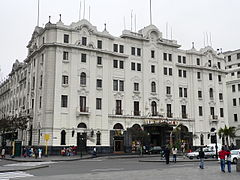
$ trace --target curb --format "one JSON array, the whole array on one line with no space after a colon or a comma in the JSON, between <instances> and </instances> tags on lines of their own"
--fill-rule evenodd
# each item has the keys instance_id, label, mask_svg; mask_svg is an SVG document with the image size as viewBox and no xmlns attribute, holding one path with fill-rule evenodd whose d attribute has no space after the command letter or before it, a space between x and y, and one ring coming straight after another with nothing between
<instances>
[{"instance_id":1,"label":"curb","mask_svg":"<svg viewBox=\"0 0 240 180\"><path fill-rule=\"evenodd\" d=\"M10 161L21 162L45 162L42 160L23 160L15 159L5 158L4 160Z\"/></svg>"},{"instance_id":2,"label":"curb","mask_svg":"<svg viewBox=\"0 0 240 180\"><path fill-rule=\"evenodd\" d=\"M23 171L28 171L37 169L46 168L50 166L48 165L43 165L41 166L31 167L23 169L14 169L0 170L0 173L10 172Z\"/></svg>"},{"instance_id":3,"label":"curb","mask_svg":"<svg viewBox=\"0 0 240 180\"><path fill-rule=\"evenodd\" d=\"M157 163L161 162L165 162L164 163L167 161L163 160L139 160L139 162L152 162L154 163L159 162ZM177 162L201 162L198 160L177 160ZM206 162L218 162L218 160L203 160ZM171 164L171 161L170 162Z\"/></svg>"}]
</instances>

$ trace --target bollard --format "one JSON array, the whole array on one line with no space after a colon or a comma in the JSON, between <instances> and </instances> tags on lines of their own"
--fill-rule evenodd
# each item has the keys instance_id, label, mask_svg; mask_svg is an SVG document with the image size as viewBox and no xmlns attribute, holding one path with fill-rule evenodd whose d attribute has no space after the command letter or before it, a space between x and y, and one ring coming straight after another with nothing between
<instances>
[{"instance_id":1,"label":"bollard","mask_svg":"<svg viewBox=\"0 0 240 180\"><path fill-rule=\"evenodd\" d=\"M240 158L238 158L236 166L236 171L239 172L240 172Z\"/></svg>"}]
</instances>

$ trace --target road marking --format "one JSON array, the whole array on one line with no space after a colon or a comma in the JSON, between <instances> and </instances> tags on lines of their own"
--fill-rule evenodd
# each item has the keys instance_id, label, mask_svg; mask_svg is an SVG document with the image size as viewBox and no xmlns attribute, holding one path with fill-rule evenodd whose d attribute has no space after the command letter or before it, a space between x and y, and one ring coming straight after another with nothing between
<instances>
[{"instance_id":1,"label":"road marking","mask_svg":"<svg viewBox=\"0 0 240 180\"><path fill-rule=\"evenodd\" d=\"M80 161L89 162L99 162L104 160L97 160L99 159L93 160L95 159L90 159L88 160L82 160Z\"/></svg>"},{"instance_id":2,"label":"road marking","mask_svg":"<svg viewBox=\"0 0 240 180\"><path fill-rule=\"evenodd\" d=\"M121 171L125 169L123 168L110 168L106 169L94 169L90 171L94 172L101 171L101 172L110 171Z\"/></svg>"},{"instance_id":3,"label":"road marking","mask_svg":"<svg viewBox=\"0 0 240 180\"><path fill-rule=\"evenodd\" d=\"M169 166L172 167L181 167L190 166L194 166L196 164L180 164L176 165Z\"/></svg>"},{"instance_id":4,"label":"road marking","mask_svg":"<svg viewBox=\"0 0 240 180\"><path fill-rule=\"evenodd\" d=\"M34 176L25 172L19 171L15 171L17 172L12 172L0 173L0 179L3 180L8 180L14 178L21 178L26 177L30 177Z\"/></svg>"},{"instance_id":5,"label":"road marking","mask_svg":"<svg viewBox=\"0 0 240 180\"><path fill-rule=\"evenodd\" d=\"M50 164L57 163L55 162L21 162L23 163L9 164L3 166L10 167L14 167L18 166L25 167L36 166Z\"/></svg>"}]
</instances>

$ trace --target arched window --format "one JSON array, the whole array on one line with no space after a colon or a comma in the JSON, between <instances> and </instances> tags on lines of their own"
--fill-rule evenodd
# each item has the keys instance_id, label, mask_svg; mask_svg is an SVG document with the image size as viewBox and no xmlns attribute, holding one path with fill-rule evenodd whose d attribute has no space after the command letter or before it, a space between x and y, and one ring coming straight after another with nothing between
<instances>
[{"instance_id":1,"label":"arched window","mask_svg":"<svg viewBox=\"0 0 240 180\"><path fill-rule=\"evenodd\" d=\"M152 116L157 116L157 105L155 101L152 101L151 106L152 112Z\"/></svg>"},{"instance_id":2,"label":"arched window","mask_svg":"<svg viewBox=\"0 0 240 180\"><path fill-rule=\"evenodd\" d=\"M80 85L86 85L86 73L82 72L80 76Z\"/></svg>"},{"instance_id":3,"label":"arched window","mask_svg":"<svg viewBox=\"0 0 240 180\"><path fill-rule=\"evenodd\" d=\"M77 127L78 128L82 128L86 129L87 127L85 123L79 123Z\"/></svg>"},{"instance_id":4,"label":"arched window","mask_svg":"<svg viewBox=\"0 0 240 180\"><path fill-rule=\"evenodd\" d=\"M66 134L65 130L62 130L61 133L61 145L66 145Z\"/></svg>"},{"instance_id":5,"label":"arched window","mask_svg":"<svg viewBox=\"0 0 240 180\"><path fill-rule=\"evenodd\" d=\"M123 129L123 128L122 124L118 123L116 123L113 128L114 129Z\"/></svg>"},{"instance_id":6,"label":"arched window","mask_svg":"<svg viewBox=\"0 0 240 180\"><path fill-rule=\"evenodd\" d=\"M151 92L156 92L156 83L153 81L151 84Z\"/></svg>"},{"instance_id":7,"label":"arched window","mask_svg":"<svg viewBox=\"0 0 240 180\"><path fill-rule=\"evenodd\" d=\"M210 99L213 99L213 89L211 88L210 87L209 92Z\"/></svg>"}]
</instances>

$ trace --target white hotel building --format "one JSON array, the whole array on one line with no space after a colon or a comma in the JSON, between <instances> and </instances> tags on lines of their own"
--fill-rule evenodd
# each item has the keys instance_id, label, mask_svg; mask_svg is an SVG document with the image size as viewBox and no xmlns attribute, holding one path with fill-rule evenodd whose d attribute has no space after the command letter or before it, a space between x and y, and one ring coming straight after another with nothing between
<instances>
[{"instance_id":1,"label":"white hotel building","mask_svg":"<svg viewBox=\"0 0 240 180\"><path fill-rule=\"evenodd\" d=\"M233 126L237 128L240 128L240 49L237 49L239 50L225 52L224 54L226 61L226 68L227 72L228 72L226 81L227 83L228 104L228 116L229 126ZM238 147L240 147L240 129L236 131L236 136L234 144Z\"/></svg>"},{"instance_id":2,"label":"white hotel building","mask_svg":"<svg viewBox=\"0 0 240 180\"><path fill-rule=\"evenodd\" d=\"M23 63L16 62L7 80L0 85L0 109L4 112L5 116L19 114L20 112L29 114L33 117L29 120L29 126L23 137L23 145L45 146L44 134L50 134L50 139L48 143L53 150L72 145L85 146L88 150L97 145L100 152L106 152L131 151L132 141L127 129L133 126L140 126L150 135L152 145L164 145L169 143L172 130L179 124L183 124L185 133L184 141L189 147L212 143L215 138L209 138L208 133L217 131L221 127L228 124L225 60L223 55L216 52L210 47L206 47L198 51L193 47L189 50L182 50L175 40L164 39L156 26L150 25L142 29L138 33L124 30L120 37L113 37L107 30L99 31L85 19L67 26L60 21L55 24L48 22L44 28L36 27L28 46L29 53Z\"/></svg>"}]
</instances>

